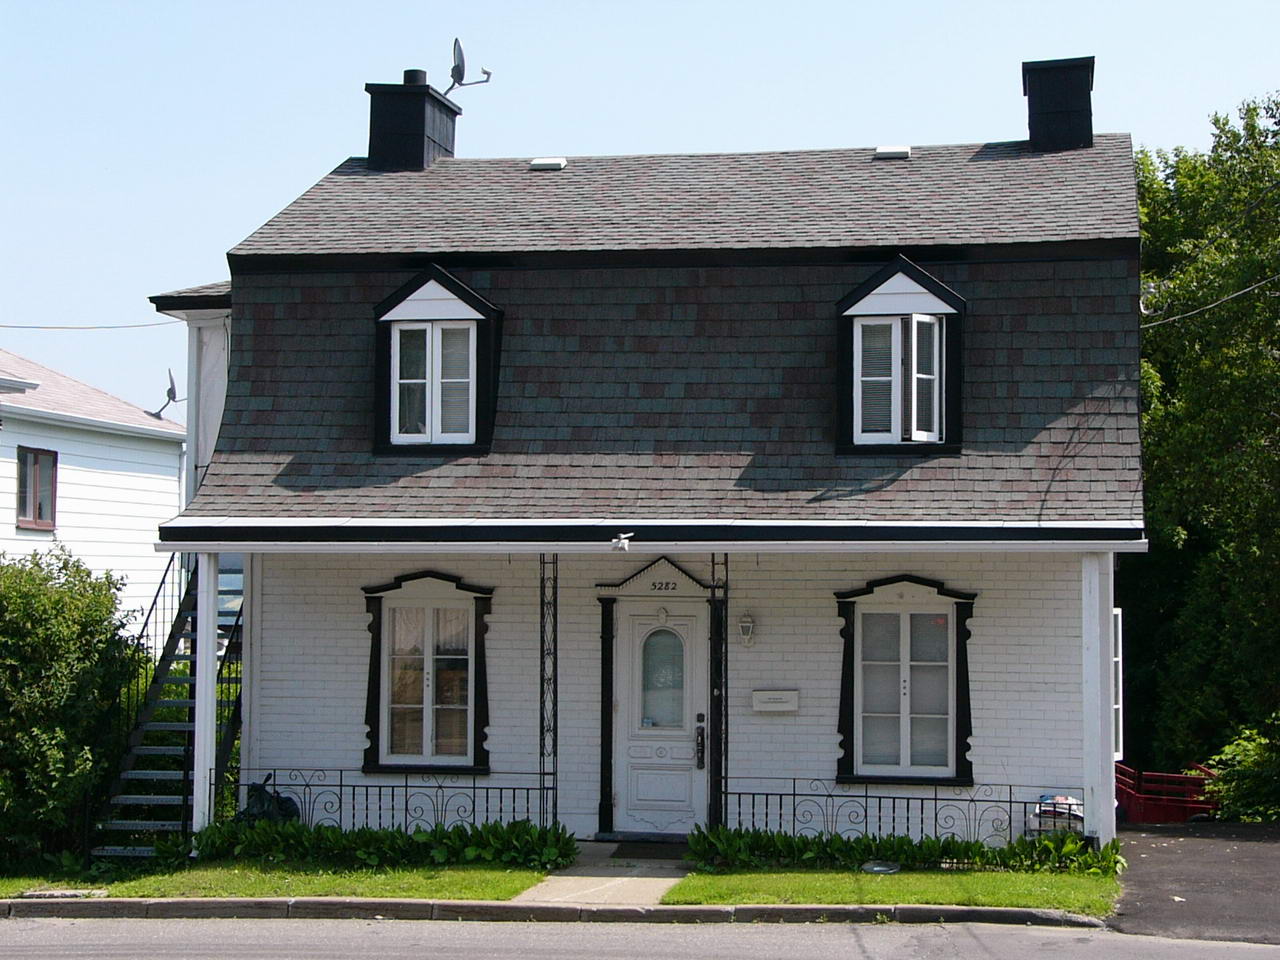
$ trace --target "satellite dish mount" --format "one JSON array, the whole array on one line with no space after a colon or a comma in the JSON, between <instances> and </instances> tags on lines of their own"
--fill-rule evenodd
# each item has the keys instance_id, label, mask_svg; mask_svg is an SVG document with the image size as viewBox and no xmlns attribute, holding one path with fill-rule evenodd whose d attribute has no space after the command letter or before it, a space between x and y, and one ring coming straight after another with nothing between
<instances>
[{"instance_id":1,"label":"satellite dish mount","mask_svg":"<svg viewBox=\"0 0 1280 960\"><path fill-rule=\"evenodd\" d=\"M465 82L465 59L459 39L455 38L453 45L453 65L450 72L452 82L450 86L445 92L446 96L455 88L488 83L491 79L492 72L484 68L480 69L485 78L477 81Z\"/></svg>"}]
</instances>

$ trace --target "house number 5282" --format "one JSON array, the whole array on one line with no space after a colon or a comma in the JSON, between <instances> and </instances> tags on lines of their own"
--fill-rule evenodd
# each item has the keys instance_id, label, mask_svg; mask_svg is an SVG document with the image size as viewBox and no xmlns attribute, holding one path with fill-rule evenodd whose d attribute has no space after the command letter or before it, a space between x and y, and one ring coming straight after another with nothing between
<instances>
[{"instance_id":1,"label":"house number 5282","mask_svg":"<svg viewBox=\"0 0 1280 960\"><path fill-rule=\"evenodd\" d=\"M671 592L677 590L677 583L673 581L652 581L650 585L651 591L656 592Z\"/></svg>"}]
</instances>

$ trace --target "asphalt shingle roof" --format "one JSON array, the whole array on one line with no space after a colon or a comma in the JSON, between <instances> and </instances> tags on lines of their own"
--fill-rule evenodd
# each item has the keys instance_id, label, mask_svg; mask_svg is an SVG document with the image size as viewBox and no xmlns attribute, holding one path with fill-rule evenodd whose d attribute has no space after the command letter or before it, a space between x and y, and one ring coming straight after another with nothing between
<instances>
[{"instance_id":1,"label":"asphalt shingle roof","mask_svg":"<svg viewBox=\"0 0 1280 960\"><path fill-rule=\"evenodd\" d=\"M915 147L909 160L875 160L871 148L737 154L573 157L563 171L529 171L528 159L442 159L421 172L369 171L365 159L350 158L233 249L231 255L308 254L539 252L607 250L874 247L1012 243L1138 237L1131 140L1125 134L1098 134L1092 148L1036 154L1025 141Z\"/></svg>"},{"instance_id":2,"label":"asphalt shingle roof","mask_svg":"<svg viewBox=\"0 0 1280 960\"><path fill-rule=\"evenodd\" d=\"M167 419L153 417L143 410L100 389L89 385L16 354L0 349L0 374L39 383L39 387L20 393L0 395L0 403L13 410L21 408L86 418L106 423L171 431L177 440L185 437L185 427ZM162 399L157 389L157 400Z\"/></svg>"}]
</instances>

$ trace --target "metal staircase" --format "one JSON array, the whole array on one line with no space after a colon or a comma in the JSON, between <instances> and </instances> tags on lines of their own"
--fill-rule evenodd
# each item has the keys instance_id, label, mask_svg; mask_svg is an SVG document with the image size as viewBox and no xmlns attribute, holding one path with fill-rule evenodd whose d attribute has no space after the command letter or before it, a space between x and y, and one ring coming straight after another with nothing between
<instances>
[{"instance_id":1,"label":"metal staircase","mask_svg":"<svg viewBox=\"0 0 1280 960\"><path fill-rule=\"evenodd\" d=\"M195 568L186 571L179 560L172 560L137 638L146 662L141 675L120 701L124 751L98 831L101 844L91 849L92 855L108 857L148 857L153 855L158 837L185 838L191 830L196 666L196 621L199 604ZM225 556L219 572L218 596L217 773L219 779L232 758L240 727L241 607L244 575L238 557ZM159 632L169 624L162 643Z\"/></svg>"}]
</instances>

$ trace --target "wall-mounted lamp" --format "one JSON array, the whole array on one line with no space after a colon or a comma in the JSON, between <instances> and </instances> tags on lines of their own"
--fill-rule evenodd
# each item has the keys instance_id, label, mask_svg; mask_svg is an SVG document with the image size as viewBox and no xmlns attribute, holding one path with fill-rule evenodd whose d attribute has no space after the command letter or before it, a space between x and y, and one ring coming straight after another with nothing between
<instances>
[{"instance_id":1,"label":"wall-mounted lamp","mask_svg":"<svg viewBox=\"0 0 1280 960\"><path fill-rule=\"evenodd\" d=\"M741 644L745 647L749 647L753 645L754 621L749 613L744 613L738 623Z\"/></svg>"}]
</instances>

